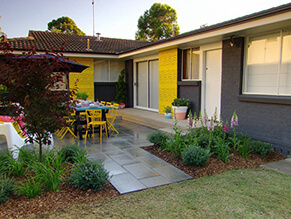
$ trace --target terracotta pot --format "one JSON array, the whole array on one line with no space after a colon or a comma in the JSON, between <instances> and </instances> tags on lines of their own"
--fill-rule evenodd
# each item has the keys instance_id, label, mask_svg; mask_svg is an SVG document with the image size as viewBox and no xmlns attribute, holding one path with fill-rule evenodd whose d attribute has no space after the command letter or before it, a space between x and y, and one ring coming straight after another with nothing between
<instances>
[{"instance_id":1,"label":"terracotta pot","mask_svg":"<svg viewBox=\"0 0 291 219\"><path fill-rule=\"evenodd\" d=\"M186 106L172 106L173 112L175 113L177 120L183 120L185 119L188 107Z\"/></svg>"},{"instance_id":2,"label":"terracotta pot","mask_svg":"<svg viewBox=\"0 0 291 219\"><path fill-rule=\"evenodd\" d=\"M120 109L124 109L125 108L125 104L124 103L120 103L119 106Z\"/></svg>"}]
</instances>

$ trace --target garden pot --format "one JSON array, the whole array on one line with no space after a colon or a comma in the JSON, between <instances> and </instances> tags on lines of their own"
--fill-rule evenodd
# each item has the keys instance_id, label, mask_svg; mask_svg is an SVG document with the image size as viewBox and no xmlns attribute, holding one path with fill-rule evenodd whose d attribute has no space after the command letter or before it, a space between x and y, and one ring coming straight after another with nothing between
<instances>
[{"instance_id":1,"label":"garden pot","mask_svg":"<svg viewBox=\"0 0 291 219\"><path fill-rule=\"evenodd\" d=\"M183 120L185 119L188 107L186 106L172 106L173 111L176 115L177 120Z\"/></svg>"},{"instance_id":2,"label":"garden pot","mask_svg":"<svg viewBox=\"0 0 291 219\"><path fill-rule=\"evenodd\" d=\"M119 106L120 109L124 109L125 107L125 103L120 103Z\"/></svg>"},{"instance_id":3,"label":"garden pot","mask_svg":"<svg viewBox=\"0 0 291 219\"><path fill-rule=\"evenodd\" d=\"M171 119L172 117L172 113L164 113L165 115L166 120L167 119Z\"/></svg>"}]
</instances>

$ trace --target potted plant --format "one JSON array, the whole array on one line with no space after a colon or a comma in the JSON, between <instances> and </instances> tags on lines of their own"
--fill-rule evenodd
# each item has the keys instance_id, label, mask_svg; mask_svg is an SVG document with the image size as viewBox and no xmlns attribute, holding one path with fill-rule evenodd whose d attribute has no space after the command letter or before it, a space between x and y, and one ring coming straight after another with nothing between
<instances>
[{"instance_id":1,"label":"potted plant","mask_svg":"<svg viewBox=\"0 0 291 219\"><path fill-rule=\"evenodd\" d=\"M172 110L170 106L166 106L165 108L164 106L164 112L166 120L167 119L171 119L172 117Z\"/></svg>"},{"instance_id":2,"label":"potted plant","mask_svg":"<svg viewBox=\"0 0 291 219\"><path fill-rule=\"evenodd\" d=\"M87 99L89 95L85 92L78 92L75 94L77 99L86 100L87 100Z\"/></svg>"},{"instance_id":3,"label":"potted plant","mask_svg":"<svg viewBox=\"0 0 291 219\"><path fill-rule=\"evenodd\" d=\"M79 104L78 102L77 107L85 107L89 105L89 101L87 99L89 95L85 92L77 92L76 94L75 92L76 97L79 101L78 100Z\"/></svg>"},{"instance_id":4,"label":"potted plant","mask_svg":"<svg viewBox=\"0 0 291 219\"><path fill-rule=\"evenodd\" d=\"M189 100L190 99L181 98L177 98L172 102L172 106L173 112L176 116L177 120L181 120L185 119L187 111L187 110L191 105L191 104Z\"/></svg>"},{"instance_id":5,"label":"potted plant","mask_svg":"<svg viewBox=\"0 0 291 219\"><path fill-rule=\"evenodd\" d=\"M115 98L117 103L119 103L120 107L120 109L124 109L125 108L126 92L127 85L125 81L125 79L126 69L123 69L120 73L118 80L116 84L116 98Z\"/></svg>"}]
</instances>

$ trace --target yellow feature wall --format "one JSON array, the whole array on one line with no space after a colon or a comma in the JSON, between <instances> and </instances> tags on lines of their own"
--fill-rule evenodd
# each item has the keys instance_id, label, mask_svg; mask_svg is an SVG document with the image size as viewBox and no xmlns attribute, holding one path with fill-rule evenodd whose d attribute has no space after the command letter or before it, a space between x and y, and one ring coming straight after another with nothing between
<instances>
[{"instance_id":1,"label":"yellow feature wall","mask_svg":"<svg viewBox=\"0 0 291 219\"><path fill-rule=\"evenodd\" d=\"M77 84L78 92L86 92L89 96L88 95L88 100L93 100L94 102L94 60L91 58L70 58L70 60L77 62L81 64L89 66L90 67L86 69L81 73L72 73L72 71L69 75L69 83L70 89L75 88L75 82L78 80Z\"/></svg>"},{"instance_id":2,"label":"yellow feature wall","mask_svg":"<svg viewBox=\"0 0 291 219\"><path fill-rule=\"evenodd\" d=\"M176 97L177 99L177 74L178 54L178 50L176 49L170 49L172 50L163 51L159 53L159 113L163 113L165 105L166 106L171 106L171 104Z\"/></svg>"}]
</instances>

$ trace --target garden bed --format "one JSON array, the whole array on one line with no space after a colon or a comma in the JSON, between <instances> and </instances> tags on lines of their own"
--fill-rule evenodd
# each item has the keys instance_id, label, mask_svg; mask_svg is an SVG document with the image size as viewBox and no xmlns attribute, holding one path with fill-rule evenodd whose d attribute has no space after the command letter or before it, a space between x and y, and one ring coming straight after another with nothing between
<instances>
[{"instance_id":1,"label":"garden bed","mask_svg":"<svg viewBox=\"0 0 291 219\"><path fill-rule=\"evenodd\" d=\"M246 159L238 155L237 152L233 152L229 158L229 160L225 163L218 159L218 155L213 155L205 166L199 167L201 166L188 166L184 165L182 159L175 157L171 152L165 151L160 148L156 146L151 146L147 147L143 147L143 149L160 158L169 163L188 174L194 178L199 178L205 176L209 176L222 173L228 171L238 169L255 168L267 163L282 160L287 158L285 156L274 151L270 154L265 157L261 157L255 154L250 154L248 158Z\"/></svg>"},{"instance_id":2,"label":"garden bed","mask_svg":"<svg viewBox=\"0 0 291 219\"><path fill-rule=\"evenodd\" d=\"M21 196L16 198L10 197L6 203L0 205L0 218L10 218L27 217L32 215L36 215L40 216L48 212L62 211L69 208L74 205L83 204L89 203L115 197L119 195L118 191L109 183L106 184L105 188L100 191L96 192L89 190L82 190L67 184L68 183L64 183L59 187L60 191L56 192L48 191L34 198L28 199L24 196Z\"/></svg>"}]
</instances>

